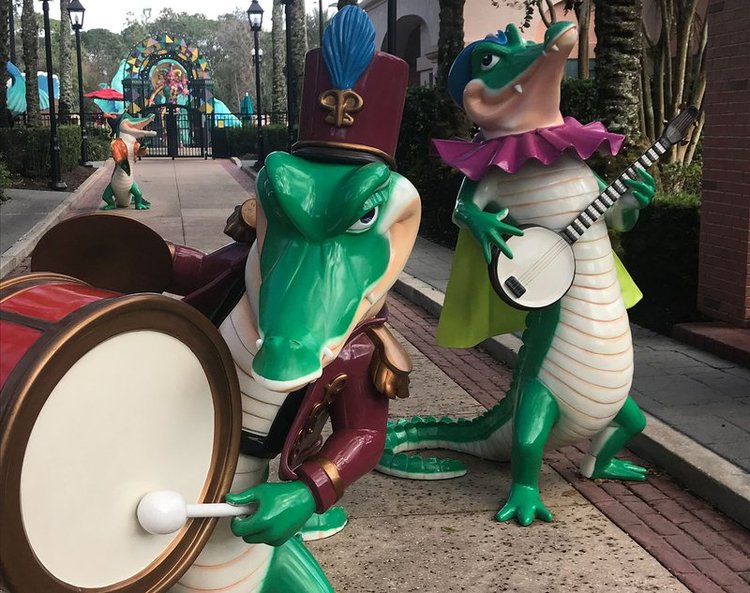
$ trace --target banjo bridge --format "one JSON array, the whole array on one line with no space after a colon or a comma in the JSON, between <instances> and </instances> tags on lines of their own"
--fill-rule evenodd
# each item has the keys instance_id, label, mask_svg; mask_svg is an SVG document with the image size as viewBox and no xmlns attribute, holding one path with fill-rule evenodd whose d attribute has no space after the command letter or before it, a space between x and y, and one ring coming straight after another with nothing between
<instances>
[{"instance_id":1,"label":"banjo bridge","mask_svg":"<svg viewBox=\"0 0 750 593\"><path fill-rule=\"evenodd\" d=\"M514 276L510 275L504 282L506 286L516 298L520 298L526 291L526 289L522 283Z\"/></svg>"}]
</instances>

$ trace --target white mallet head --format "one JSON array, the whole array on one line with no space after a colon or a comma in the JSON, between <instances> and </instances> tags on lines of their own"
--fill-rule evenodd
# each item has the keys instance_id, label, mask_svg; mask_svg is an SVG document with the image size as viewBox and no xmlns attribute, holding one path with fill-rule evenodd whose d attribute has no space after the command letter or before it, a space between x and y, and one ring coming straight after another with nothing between
<instances>
[{"instance_id":1,"label":"white mallet head","mask_svg":"<svg viewBox=\"0 0 750 593\"><path fill-rule=\"evenodd\" d=\"M137 507L137 517L142 527L151 534L159 535L170 534L180 529L187 522L187 505L182 495L177 492L169 490L161 490L148 493L141 499Z\"/></svg>"}]
</instances>

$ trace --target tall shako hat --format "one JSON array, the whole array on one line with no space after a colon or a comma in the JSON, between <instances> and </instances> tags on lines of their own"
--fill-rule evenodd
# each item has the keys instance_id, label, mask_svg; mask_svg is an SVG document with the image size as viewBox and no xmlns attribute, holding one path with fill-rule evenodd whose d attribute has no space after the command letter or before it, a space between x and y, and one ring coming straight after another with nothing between
<instances>
[{"instance_id":1,"label":"tall shako hat","mask_svg":"<svg viewBox=\"0 0 750 593\"><path fill-rule=\"evenodd\" d=\"M375 30L366 12L349 4L336 14L325 31L322 49L308 51L306 59L298 140L292 148L292 153L299 156L327 160L361 162L384 161L393 167L408 79L408 65L400 58L375 50Z\"/></svg>"}]
</instances>

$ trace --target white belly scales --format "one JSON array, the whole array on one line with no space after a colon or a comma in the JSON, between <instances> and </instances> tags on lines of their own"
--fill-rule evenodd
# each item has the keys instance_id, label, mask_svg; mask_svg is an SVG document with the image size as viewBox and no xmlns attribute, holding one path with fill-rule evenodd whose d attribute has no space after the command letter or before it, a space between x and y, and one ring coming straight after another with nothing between
<instances>
[{"instance_id":1,"label":"white belly scales","mask_svg":"<svg viewBox=\"0 0 750 593\"><path fill-rule=\"evenodd\" d=\"M190 569L172 589L170 593L255 593L261 591L273 558L274 548L263 544L248 544L231 533L230 519L220 519L208 542ZM243 413L243 429L265 436L287 394L275 393L261 387L251 376L252 361L257 351L256 342L258 338L253 309L254 298L246 292L234 309L221 325L219 329L232 354L239 379ZM240 455L235 477L230 492L239 492L265 481L269 460ZM248 258L248 267L257 266L257 253L254 247ZM257 282L250 282L249 290L257 289Z\"/></svg>"},{"instance_id":2,"label":"white belly scales","mask_svg":"<svg viewBox=\"0 0 750 593\"><path fill-rule=\"evenodd\" d=\"M627 314L622 298L605 222L600 219L573 246L576 264L576 272L572 287L561 301L560 319L538 377L554 395L559 405L560 417L548 440L547 448L551 449L589 438L607 426L621 408L630 391L633 371L632 342ZM549 167L533 162L512 176L494 168L480 183L476 196L480 208L492 203L509 208L510 216L519 224L538 224L554 230L562 229L599 194L596 178L585 164L575 158L565 156ZM501 450L508 451L510 422L504 430L499 430L484 443L486 457L497 457Z\"/></svg>"}]
</instances>

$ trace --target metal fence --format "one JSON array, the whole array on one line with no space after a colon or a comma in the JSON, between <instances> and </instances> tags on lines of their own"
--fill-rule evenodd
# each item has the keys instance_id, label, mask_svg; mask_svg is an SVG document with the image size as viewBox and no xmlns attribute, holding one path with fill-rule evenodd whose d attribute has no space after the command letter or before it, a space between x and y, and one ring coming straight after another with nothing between
<instances>
[{"instance_id":1,"label":"metal fence","mask_svg":"<svg viewBox=\"0 0 750 593\"><path fill-rule=\"evenodd\" d=\"M148 156L220 158L231 156L257 153L257 131L259 120L262 128L268 128L263 132L267 150L286 147L287 112L273 112L260 114L226 113L206 114L188 107L167 104L147 108L141 113L145 116L154 114L154 122L146 128L156 132L156 136L144 139L141 144L148 148ZM109 133L111 129L103 112L84 112L83 117L86 129ZM80 125L81 117L78 113L66 114L56 114L58 125ZM38 126L49 127L50 113L40 113ZM23 114L15 119L14 125L27 126L27 116Z\"/></svg>"}]
</instances>

